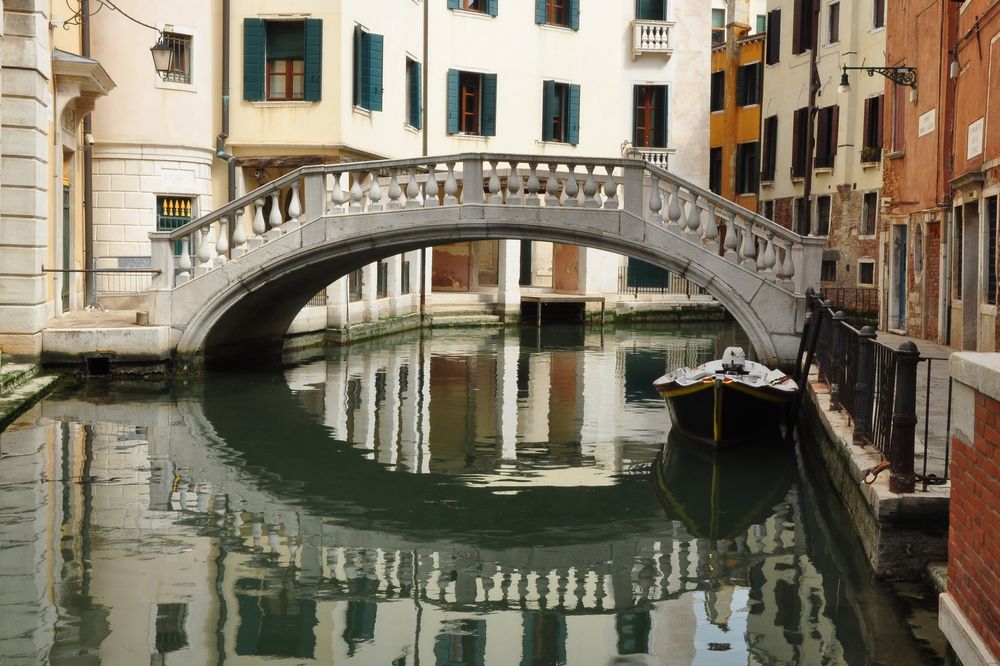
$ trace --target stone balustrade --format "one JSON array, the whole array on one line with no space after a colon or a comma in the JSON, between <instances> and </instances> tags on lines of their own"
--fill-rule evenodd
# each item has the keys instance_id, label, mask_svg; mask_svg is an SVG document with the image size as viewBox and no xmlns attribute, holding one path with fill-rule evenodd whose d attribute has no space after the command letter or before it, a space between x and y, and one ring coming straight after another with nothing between
<instances>
[{"instance_id":1,"label":"stone balustrade","mask_svg":"<svg viewBox=\"0 0 1000 666\"><path fill-rule=\"evenodd\" d=\"M672 38L674 23L668 21L636 19L632 21L633 36L632 41L633 59L645 53L657 53L669 58L673 51Z\"/></svg>"}]
</instances>

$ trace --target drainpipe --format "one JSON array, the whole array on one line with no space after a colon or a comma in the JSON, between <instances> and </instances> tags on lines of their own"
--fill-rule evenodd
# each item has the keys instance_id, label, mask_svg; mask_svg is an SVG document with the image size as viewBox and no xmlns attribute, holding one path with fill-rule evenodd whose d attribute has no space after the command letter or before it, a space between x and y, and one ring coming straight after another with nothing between
<instances>
[{"instance_id":1,"label":"drainpipe","mask_svg":"<svg viewBox=\"0 0 1000 666\"><path fill-rule=\"evenodd\" d=\"M83 130L85 139L83 143L84 229L84 266L86 270L85 277L85 293L84 306L92 306L95 300L96 286L95 277L93 271L96 264L94 254L93 175L93 147L86 139L92 132L92 116L88 113L83 120ZM81 54L85 57L90 57L91 53L90 44L90 21L89 0L81 0ZM62 279L68 279L67 275Z\"/></svg>"},{"instance_id":2,"label":"drainpipe","mask_svg":"<svg viewBox=\"0 0 1000 666\"><path fill-rule=\"evenodd\" d=\"M422 144L422 157L428 157L429 114L427 113L429 70L428 54L429 12L429 1L424 1L423 6L423 41L422 96L423 115ZM421 327L425 324L426 316L426 282L427 260L427 246L420 249L420 277L419 308Z\"/></svg>"},{"instance_id":3,"label":"drainpipe","mask_svg":"<svg viewBox=\"0 0 1000 666\"><path fill-rule=\"evenodd\" d=\"M809 93L807 109L806 143L807 151L805 166L803 192L805 224L803 226L811 236L816 231L812 227L811 204L811 196L815 145L814 147L815 131L816 99L819 88L819 78L817 66L818 54L818 37L820 2L814 0L812 5L809 77Z\"/></svg>"},{"instance_id":4,"label":"drainpipe","mask_svg":"<svg viewBox=\"0 0 1000 666\"><path fill-rule=\"evenodd\" d=\"M222 113L221 126L222 134L228 138L230 130L230 42L231 0L223 0L222 68ZM235 160L229 159L227 163L227 191L228 203L236 199L236 169ZM232 235L233 229L231 224L229 231Z\"/></svg>"}]
</instances>

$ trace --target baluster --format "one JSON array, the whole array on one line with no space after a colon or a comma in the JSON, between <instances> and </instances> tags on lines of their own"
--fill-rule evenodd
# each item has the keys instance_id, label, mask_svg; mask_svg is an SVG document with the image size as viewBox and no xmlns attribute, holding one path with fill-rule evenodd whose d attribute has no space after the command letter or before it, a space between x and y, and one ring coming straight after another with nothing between
<instances>
[{"instance_id":1,"label":"baluster","mask_svg":"<svg viewBox=\"0 0 1000 666\"><path fill-rule=\"evenodd\" d=\"M724 255L727 260L736 263L738 259L737 250L739 245L738 240L738 232L736 224L736 216L726 213L720 215L725 221Z\"/></svg>"},{"instance_id":2,"label":"baluster","mask_svg":"<svg viewBox=\"0 0 1000 666\"><path fill-rule=\"evenodd\" d=\"M545 190L546 194L545 201L545 206L560 206L559 198L560 190L558 177L556 175L558 165L549 163L549 173L546 179L546 185Z\"/></svg>"},{"instance_id":3,"label":"baluster","mask_svg":"<svg viewBox=\"0 0 1000 666\"><path fill-rule=\"evenodd\" d=\"M436 207L440 205L439 188L436 178L436 165L432 163L428 165L428 177L424 184L424 207Z\"/></svg>"},{"instance_id":4,"label":"baluster","mask_svg":"<svg viewBox=\"0 0 1000 666\"><path fill-rule=\"evenodd\" d=\"M341 183L342 173L335 173L330 176L333 181L333 186L331 195L331 199L334 205L333 214L340 214L344 212L343 208L343 204L349 200L350 196L343 191Z\"/></svg>"},{"instance_id":5,"label":"baluster","mask_svg":"<svg viewBox=\"0 0 1000 666\"><path fill-rule=\"evenodd\" d=\"M458 191L458 186L454 171L455 165L455 161L446 163L448 171L448 173L445 184L445 192L444 205L456 205L460 202L457 197Z\"/></svg>"},{"instance_id":6,"label":"baluster","mask_svg":"<svg viewBox=\"0 0 1000 666\"><path fill-rule=\"evenodd\" d=\"M406 189L406 200L405 205L408 207L412 205L418 207L420 206L420 187L416 175L416 167L411 167L409 170L409 177Z\"/></svg>"},{"instance_id":7,"label":"baluster","mask_svg":"<svg viewBox=\"0 0 1000 666\"><path fill-rule=\"evenodd\" d=\"M184 236L181 240L181 253L178 259L178 264L179 272L176 279L177 286L186 282L191 279L193 266L192 264L190 246L191 240L191 236Z\"/></svg>"},{"instance_id":8,"label":"baluster","mask_svg":"<svg viewBox=\"0 0 1000 666\"><path fill-rule=\"evenodd\" d=\"M756 244L754 239L753 226L751 222L747 221L746 225L742 232L742 245L740 251L742 261L740 265L749 270L756 270L756 265L755 255L756 253Z\"/></svg>"},{"instance_id":9,"label":"baluster","mask_svg":"<svg viewBox=\"0 0 1000 666\"><path fill-rule=\"evenodd\" d=\"M370 212L383 210L384 206L382 200L383 196L381 187L379 183L379 177L377 171L371 172L371 182L367 194L369 203L367 209Z\"/></svg>"},{"instance_id":10,"label":"baluster","mask_svg":"<svg viewBox=\"0 0 1000 666\"><path fill-rule=\"evenodd\" d=\"M567 166L569 172L565 181L564 188L565 200L563 205L571 207L575 207L579 205L578 194L579 196L579 188L575 174L575 165L571 164Z\"/></svg>"},{"instance_id":11,"label":"baluster","mask_svg":"<svg viewBox=\"0 0 1000 666\"><path fill-rule=\"evenodd\" d=\"M759 273L767 270L766 259L766 251L767 241L766 236L757 236L755 239L757 249L756 264L756 268Z\"/></svg>"},{"instance_id":12,"label":"baluster","mask_svg":"<svg viewBox=\"0 0 1000 666\"><path fill-rule=\"evenodd\" d=\"M268 221L272 231L277 231L280 236L280 228L283 223L282 215L280 210L279 191L277 190L271 192L271 207Z\"/></svg>"},{"instance_id":13,"label":"baluster","mask_svg":"<svg viewBox=\"0 0 1000 666\"><path fill-rule=\"evenodd\" d=\"M607 179L604 184L604 188L605 200L603 206L606 209L619 209L619 203L617 197L617 184L613 176L614 166L605 167L607 174Z\"/></svg>"},{"instance_id":14,"label":"baluster","mask_svg":"<svg viewBox=\"0 0 1000 666\"><path fill-rule=\"evenodd\" d=\"M698 204L698 196L692 193L688 208L686 232L689 236L697 234L701 226L701 210Z\"/></svg>"},{"instance_id":15,"label":"baluster","mask_svg":"<svg viewBox=\"0 0 1000 666\"><path fill-rule=\"evenodd\" d=\"M243 218L245 211L245 207L242 206L235 211L235 221L233 229L232 239L233 247L236 248L240 248L244 246L247 241L247 235L245 225L242 218Z\"/></svg>"},{"instance_id":16,"label":"baluster","mask_svg":"<svg viewBox=\"0 0 1000 666\"><path fill-rule=\"evenodd\" d=\"M782 266L782 273L786 282L785 286L790 289L793 289L793 283L792 279L795 274L795 267L792 258L792 246L788 246L784 248L784 260Z\"/></svg>"},{"instance_id":17,"label":"baluster","mask_svg":"<svg viewBox=\"0 0 1000 666\"><path fill-rule=\"evenodd\" d=\"M775 267L776 257L773 234L769 233L767 235L767 241L764 254L763 266L765 270L771 270Z\"/></svg>"},{"instance_id":18,"label":"baluster","mask_svg":"<svg viewBox=\"0 0 1000 666\"><path fill-rule=\"evenodd\" d=\"M585 181L583 189L584 195L584 207L591 208L600 208L600 203L597 198L598 189L598 185L594 177L594 165L586 165L587 177Z\"/></svg>"},{"instance_id":19,"label":"baluster","mask_svg":"<svg viewBox=\"0 0 1000 666\"><path fill-rule=\"evenodd\" d=\"M675 233L681 232L681 221L683 217L683 212L678 185L668 185L670 193L670 201L667 210L667 217L668 221L667 226L668 231Z\"/></svg>"},{"instance_id":20,"label":"baluster","mask_svg":"<svg viewBox=\"0 0 1000 666\"><path fill-rule=\"evenodd\" d=\"M400 201L402 194L402 190L398 183L397 179L398 169L390 169L390 181L388 189L388 198L389 196L388 208L392 210L399 209L403 207Z\"/></svg>"},{"instance_id":21,"label":"baluster","mask_svg":"<svg viewBox=\"0 0 1000 666\"><path fill-rule=\"evenodd\" d=\"M198 267L203 273L207 269L211 259L212 254L211 249L211 240L209 237L209 228L206 226L200 230L201 234L197 256L199 263Z\"/></svg>"},{"instance_id":22,"label":"baluster","mask_svg":"<svg viewBox=\"0 0 1000 666\"><path fill-rule=\"evenodd\" d=\"M529 162L529 176L527 182L526 191L527 195L525 201L527 205L537 206L540 202L538 195L540 188L540 183L537 174L537 163L533 162Z\"/></svg>"},{"instance_id":23,"label":"baluster","mask_svg":"<svg viewBox=\"0 0 1000 666\"><path fill-rule=\"evenodd\" d=\"M774 246L773 251L775 255L774 272L775 281L778 283L783 283L786 278L784 271L784 261L781 253L783 248L773 243L773 237L770 243Z\"/></svg>"},{"instance_id":24,"label":"baluster","mask_svg":"<svg viewBox=\"0 0 1000 666\"><path fill-rule=\"evenodd\" d=\"M649 223L659 226L662 222L662 217L661 213L662 205L662 200L660 192L660 179L654 175L651 179L651 191L648 206L650 213L647 219Z\"/></svg>"},{"instance_id":25,"label":"baluster","mask_svg":"<svg viewBox=\"0 0 1000 666\"><path fill-rule=\"evenodd\" d=\"M228 233L228 228L229 222L227 217L222 217L218 222L218 237L215 246L216 254L215 261L216 267L223 265L228 259L228 253L230 247Z\"/></svg>"},{"instance_id":26,"label":"baluster","mask_svg":"<svg viewBox=\"0 0 1000 666\"><path fill-rule=\"evenodd\" d=\"M354 213L359 213L363 211L363 203L362 205L363 193L361 187L361 182L364 172L351 172L348 176L352 181L350 191L350 201L349 212Z\"/></svg>"},{"instance_id":27,"label":"baluster","mask_svg":"<svg viewBox=\"0 0 1000 666\"><path fill-rule=\"evenodd\" d=\"M298 222L302 213L302 209L299 194L299 181L293 181L290 186L291 190L291 195L288 208L289 223L293 221Z\"/></svg>"},{"instance_id":28,"label":"baluster","mask_svg":"<svg viewBox=\"0 0 1000 666\"><path fill-rule=\"evenodd\" d=\"M716 254L719 250L718 239L720 235L715 212L716 204L710 201L707 203L707 217L704 228L703 235L704 239L708 241L708 247Z\"/></svg>"},{"instance_id":29,"label":"baluster","mask_svg":"<svg viewBox=\"0 0 1000 666\"><path fill-rule=\"evenodd\" d=\"M488 183L488 190L490 194L488 199L488 203L493 204L502 204L503 198L501 192L501 185L497 170L499 162L496 159L489 162L491 169L491 174Z\"/></svg>"},{"instance_id":30,"label":"baluster","mask_svg":"<svg viewBox=\"0 0 1000 666\"><path fill-rule=\"evenodd\" d=\"M518 162L509 162L510 172L507 182L507 204L512 204L514 205L523 203L520 193L522 188L522 176L518 173L517 166Z\"/></svg>"}]
</instances>

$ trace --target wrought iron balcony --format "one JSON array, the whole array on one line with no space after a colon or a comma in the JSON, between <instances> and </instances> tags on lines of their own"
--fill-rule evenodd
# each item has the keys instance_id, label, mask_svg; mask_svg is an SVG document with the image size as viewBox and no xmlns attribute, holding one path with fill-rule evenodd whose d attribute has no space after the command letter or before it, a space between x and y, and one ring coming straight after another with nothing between
<instances>
[{"instance_id":1,"label":"wrought iron balcony","mask_svg":"<svg viewBox=\"0 0 1000 666\"><path fill-rule=\"evenodd\" d=\"M633 59L644 53L654 53L661 54L668 59L673 52L672 37L674 23L669 21L637 19L632 21L633 35Z\"/></svg>"}]
</instances>

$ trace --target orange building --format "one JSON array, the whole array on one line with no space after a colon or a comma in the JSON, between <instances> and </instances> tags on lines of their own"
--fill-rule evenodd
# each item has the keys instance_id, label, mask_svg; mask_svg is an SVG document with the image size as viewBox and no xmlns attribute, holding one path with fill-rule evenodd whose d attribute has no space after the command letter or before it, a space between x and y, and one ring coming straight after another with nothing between
<instances>
[{"instance_id":1,"label":"orange building","mask_svg":"<svg viewBox=\"0 0 1000 666\"><path fill-rule=\"evenodd\" d=\"M765 38L764 33L750 34L750 26L732 22L727 27L726 40L713 47L711 59L711 99L709 175L709 186L712 191L751 210L757 210L760 175L760 143L763 53Z\"/></svg>"}]
</instances>

